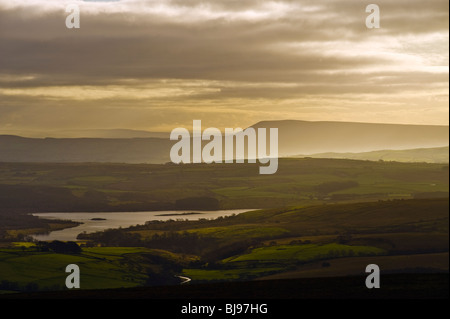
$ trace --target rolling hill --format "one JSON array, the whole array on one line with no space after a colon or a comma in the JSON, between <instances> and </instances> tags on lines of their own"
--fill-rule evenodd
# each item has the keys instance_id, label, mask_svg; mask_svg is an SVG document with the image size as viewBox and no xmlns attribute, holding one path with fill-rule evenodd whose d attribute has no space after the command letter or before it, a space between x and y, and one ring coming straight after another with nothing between
<instances>
[{"instance_id":1,"label":"rolling hill","mask_svg":"<svg viewBox=\"0 0 450 319\"><path fill-rule=\"evenodd\" d=\"M15 136L6 136L4 135L0 137L0 161L5 162L106 162L129 163L162 163L170 161L169 154L171 146L174 143L168 139L154 138L122 138L118 139L106 138L39 138L26 138Z\"/></svg>"},{"instance_id":2,"label":"rolling hill","mask_svg":"<svg viewBox=\"0 0 450 319\"><path fill-rule=\"evenodd\" d=\"M288 156L302 154L307 155L328 152L366 152L382 150L403 150L410 149L444 147L449 145L449 131L448 126L414 125L388 124L341 122L315 122L292 120L286 120L284 121L268 121L260 122L252 126L255 128L264 128L277 127L279 131L279 152L280 156Z\"/></svg>"},{"instance_id":3,"label":"rolling hill","mask_svg":"<svg viewBox=\"0 0 450 319\"><path fill-rule=\"evenodd\" d=\"M398 150L445 147L449 145L449 133L448 126L384 124L337 122L313 122L288 120L260 122L250 127L257 129L262 128L279 128L279 157L328 153L369 152L383 150ZM10 135L0 135L0 162L106 162L129 163L164 163L170 161L170 149L175 142L170 140L164 133L155 133L142 131L124 130L87 130L78 132L79 136L87 136L82 138L28 138ZM435 162L434 150L428 150L426 157L417 151L409 152L406 161L428 161ZM377 158L373 153L366 159ZM442 150L436 150L440 155ZM397 156L401 161L403 156ZM431 155L431 160L426 159Z\"/></svg>"}]
</instances>

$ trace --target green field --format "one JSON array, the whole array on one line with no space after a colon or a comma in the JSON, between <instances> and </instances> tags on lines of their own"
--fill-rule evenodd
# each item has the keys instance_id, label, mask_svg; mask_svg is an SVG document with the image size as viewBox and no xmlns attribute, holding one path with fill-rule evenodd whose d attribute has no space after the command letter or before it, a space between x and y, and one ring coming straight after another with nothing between
<instances>
[{"instance_id":1,"label":"green field","mask_svg":"<svg viewBox=\"0 0 450 319\"><path fill-rule=\"evenodd\" d=\"M208 236L229 241L256 238L276 237L281 236L289 232L289 231L283 228L277 227L267 227L255 225L231 225L233 226L215 227L206 227L198 229L194 229L190 230L191 233L195 233L201 235Z\"/></svg>"},{"instance_id":2,"label":"green field","mask_svg":"<svg viewBox=\"0 0 450 319\"><path fill-rule=\"evenodd\" d=\"M187 269L183 270L183 274L187 276L196 282L206 282L227 281L248 280L252 280L256 278L265 276L284 271L283 267L262 267L264 268L243 269L245 268L231 269L210 270L200 269Z\"/></svg>"},{"instance_id":3,"label":"green field","mask_svg":"<svg viewBox=\"0 0 450 319\"><path fill-rule=\"evenodd\" d=\"M340 258L351 256L372 256L381 255L386 253L383 249L367 246L352 246L333 243L322 245L311 244L297 245L277 245L252 249L249 253L233 256L225 259L220 262L220 270L190 269L184 269L183 273L194 280L199 281L241 280L255 278L275 273L283 273L301 264L305 264L320 260Z\"/></svg>"},{"instance_id":4,"label":"green field","mask_svg":"<svg viewBox=\"0 0 450 319\"><path fill-rule=\"evenodd\" d=\"M80 267L81 289L101 289L142 286L148 278L148 270L152 265L148 258L152 256L155 258L182 261L182 258L172 253L136 247L106 247L84 248L81 254L60 254L52 252L37 252L31 246L24 250L17 248L0 249L0 285L15 284L20 291L46 290L65 290L65 280L68 275L65 271L66 265L75 264ZM147 256L147 260L143 256Z\"/></svg>"},{"instance_id":5,"label":"green field","mask_svg":"<svg viewBox=\"0 0 450 319\"><path fill-rule=\"evenodd\" d=\"M361 275L365 275L365 267L370 264L377 264L383 272L383 274L396 273L413 273L448 272L449 266L449 254L447 253L414 254L412 255L380 256L343 258L328 260L330 266L326 267L322 267L321 262L306 264L292 271L283 272L270 275L262 279L281 279L304 278L332 277Z\"/></svg>"},{"instance_id":6,"label":"green field","mask_svg":"<svg viewBox=\"0 0 450 319\"><path fill-rule=\"evenodd\" d=\"M0 203L18 208L25 206L28 200L34 209L63 211L80 209L84 211L95 210L163 210L173 205L179 199L199 196L216 198L223 209L242 208L270 208L297 205L307 205L330 202L361 201L395 198L413 198L419 194L430 197L436 194L448 193L448 164L377 162L337 159L304 159L280 159L278 172L270 176L260 175L256 165L246 163L232 165L208 164L188 165L111 164L90 163L86 164L62 164L0 163L0 188L4 194L8 193L9 199L0 197ZM58 194L51 206L34 198L36 191L41 198L47 192L50 196ZM27 201L13 201L14 194L26 193ZM353 186L325 187L331 183L344 183L351 182ZM66 206L68 200L72 204Z\"/></svg>"},{"instance_id":7,"label":"green field","mask_svg":"<svg viewBox=\"0 0 450 319\"><path fill-rule=\"evenodd\" d=\"M193 283L225 281L240 281L270 278L287 278L292 277L360 275L365 262L380 264L389 271L448 272L448 265L442 257L448 256L448 199L417 199L324 205L253 211L222 219L193 221L176 221L135 226L110 233L102 232L87 236L84 242L108 246L106 240L112 233L115 245L107 247L83 247L80 254L65 254L37 251L37 246L32 243L13 243L13 247L0 249L0 289L6 292L13 290L23 291L64 289L64 281L67 275L64 270L68 264L75 263L81 267L82 289L103 289L160 284L172 280L172 284L176 284L175 276L181 275L191 278ZM159 235L154 238L146 233ZM129 244L131 238L134 244Z\"/></svg>"},{"instance_id":8,"label":"green field","mask_svg":"<svg viewBox=\"0 0 450 319\"><path fill-rule=\"evenodd\" d=\"M442 260L443 254L448 254L449 239L448 164L407 163L305 158L301 159L281 159L277 174L270 176L259 175L257 166L250 164L223 165L59 164L0 163L0 291L64 290L65 267L72 262L81 267L82 289L96 289L179 284L178 276L188 276L195 283L309 276L361 275L362 261L384 264L391 271L448 272L448 266ZM39 250L41 246L32 244L26 236L30 233L74 226L66 222L46 221L28 214L38 211L125 211L207 209L216 204L218 208L249 208L258 210L214 220L153 222L142 225L79 236L82 253L66 254ZM201 209L189 206L206 203Z\"/></svg>"},{"instance_id":9,"label":"green field","mask_svg":"<svg viewBox=\"0 0 450 319\"><path fill-rule=\"evenodd\" d=\"M385 251L379 248L367 246L352 246L333 243L332 244L318 245L314 244L294 245L279 245L268 247L264 247L253 249L250 253L241 255L236 257L231 257L223 261L225 263L232 263L251 262L266 263L289 260L293 262L306 262L319 259L342 257L352 256L379 255L385 253Z\"/></svg>"},{"instance_id":10,"label":"green field","mask_svg":"<svg viewBox=\"0 0 450 319\"><path fill-rule=\"evenodd\" d=\"M320 205L316 206L252 211L232 217L211 221L199 221L163 223L138 226L122 231L142 234L144 238L142 244L151 246L159 243L150 240L146 233L172 233L177 230L181 233L196 234L205 239L197 242L203 264L193 267L183 269L183 274L197 281L249 280L276 274L291 273L296 269L303 269L312 265L317 274L324 272L322 262L330 262L333 266L337 260L345 259L360 260L365 256L370 256L373 261L383 261L385 257L404 256L397 260L396 269L417 268L424 268L424 259L416 259L417 254L436 254L448 252L448 199L417 199L415 200L396 200L360 203ZM181 237L173 249L181 248L189 250L189 245L184 246L184 241ZM102 243L101 233L91 237ZM349 267L349 274L357 269ZM440 267L441 272L449 268ZM430 269L433 264L430 259ZM210 242L216 243L211 247Z\"/></svg>"}]
</instances>

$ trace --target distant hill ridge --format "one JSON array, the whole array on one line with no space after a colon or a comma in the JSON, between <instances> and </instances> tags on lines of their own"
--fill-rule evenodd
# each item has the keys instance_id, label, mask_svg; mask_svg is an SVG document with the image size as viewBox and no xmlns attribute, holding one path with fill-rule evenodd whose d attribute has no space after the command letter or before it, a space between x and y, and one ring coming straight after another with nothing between
<instances>
[{"instance_id":1,"label":"distant hill ridge","mask_svg":"<svg viewBox=\"0 0 450 319\"><path fill-rule=\"evenodd\" d=\"M327 158L340 159L370 160L373 161L385 160L383 161L412 162L441 163L449 163L449 147L431 148L426 148L403 150L384 150L356 153L327 153L313 154L308 156L300 155L297 157Z\"/></svg>"},{"instance_id":2,"label":"distant hill ridge","mask_svg":"<svg viewBox=\"0 0 450 319\"><path fill-rule=\"evenodd\" d=\"M336 152L340 153L349 152L367 152L381 150L401 150L410 149L444 147L449 145L449 126L393 124L363 123L349 122L333 122L325 121L315 122L292 120L285 120L281 121L266 121L260 122L252 126L255 128L279 127L279 152L281 156L304 154L304 155L331 152Z\"/></svg>"},{"instance_id":3,"label":"distant hill ridge","mask_svg":"<svg viewBox=\"0 0 450 319\"><path fill-rule=\"evenodd\" d=\"M292 120L265 121L254 124L252 128L279 128L279 153L280 157L329 153L353 153L370 152L384 150L400 150L425 149L447 147L449 143L449 131L448 126L391 124L341 122L315 122ZM170 149L175 142L169 140L169 133L155 133L142 131L124 130L84 130L82 134L87 136L89 132L97 137L69 138L28 138L11 135L0 135L0 161L5 162L107 162L130 163L162 163L169 162ZM408 161L423 161L423 154L419 157L410 152ZM434 153L442 155L442 150L427 150L430 156ZM121 132L127 137L121 138ZM435 157L430 160L435 162ZM115 136L110 138L103 136ZM369 159L364 157L359 159Z\"/></svg>"},{"instance_id":4,"label":"distant hill ridge","mask_svg":"<svg viewBox=\"0 0 450 319\"><path fill-rule=\"evenodd\" d=\"M60 130L48 132L30 131L23 131L23 133L18 133L18 131L10 131L7 133L3 133L0 130L0 135L12 135L31 138L118 138L122 139L127 138L169 138L171 132L154 132L141 130L125 129L81 129L79 130Z\"/></svg>"}]
</instances>

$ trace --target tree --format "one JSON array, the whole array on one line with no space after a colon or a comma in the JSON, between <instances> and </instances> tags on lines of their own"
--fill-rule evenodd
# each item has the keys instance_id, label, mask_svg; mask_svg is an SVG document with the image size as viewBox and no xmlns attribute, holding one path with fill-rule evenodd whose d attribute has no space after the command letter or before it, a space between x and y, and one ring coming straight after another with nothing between
<instances>
[{"instance_id":1,"label":"tree","mask_svg":"<svg viewBox=\"0 0 450 319\"><path fill-rule=\"evenodd\" d=\"M57 253L65 254L70 253L68 254L75 253L80 253L81 249L78 245L78 244L72 241L67 242L67 243L60 241L55 240L47 244L48 249L49 249Z\"/></svg>"}]
</instances>

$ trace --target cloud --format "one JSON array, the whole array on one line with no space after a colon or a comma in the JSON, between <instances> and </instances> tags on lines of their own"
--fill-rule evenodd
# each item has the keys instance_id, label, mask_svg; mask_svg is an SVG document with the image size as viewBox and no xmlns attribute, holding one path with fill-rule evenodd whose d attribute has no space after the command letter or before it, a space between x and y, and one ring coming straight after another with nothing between
<instances>
[{"instance_id":1,"label":"cloud","mask_svg":"<svg viewBox=\"0 0 450 319\"><path fill-rule=\"evenodd\" d=\"M184 115L186 124L203 115L210 122L230 126L225 122L239 119L249 125L258 120L277 118L365 120L386 122L394 119L410 123L446 124L442 111L448 97L448 1L441 0L421 1L416 0L378 1L381 11L381 29L365 28L365 5L358 1L329 0L277 1L248 0L244 1L161 0L79 1L43 0L18 1L0 0L0 114L4 119L16 106L15 116L7 118L10 125L20 127L50 125L78 127L87 123L82 102L98 115L98 127L115 127L114 123L128 117L127 126L143 126L132 120L139 116L125 115L131 106L136 114L147 115L154 111L153 119L149 117L147 127L160 125L162 117L169 124L177 110ZM81 29L66 29L65 23L67 3L78 3L81 9ZM59 112L74 115L65 120L51 114L57 104ZM34 117L34 123L27 114L34 114L41 109L49 118ZM417 102L426 115L410 110ZM387 111L393 103L397 109Z\"/></svg>"}]
</instances>

